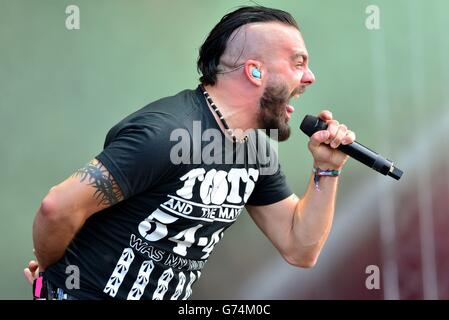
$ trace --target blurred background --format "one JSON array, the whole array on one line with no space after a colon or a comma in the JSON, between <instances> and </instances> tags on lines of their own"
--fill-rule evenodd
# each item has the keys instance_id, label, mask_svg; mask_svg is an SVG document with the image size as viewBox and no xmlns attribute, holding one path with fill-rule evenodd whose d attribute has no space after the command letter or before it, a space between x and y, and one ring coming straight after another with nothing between
<instances>
[{"instance_id":1,"label":"blurred background","mask_svg":"<svg viewBox=\"0 0 449 320\"><path fill-rule=\"evenodd\" d=\"M310 56L310 66L318 80L294 105L292 138L279 146L280 158L289 183L299 196L303 193L311 170L311 157L306 147L307 139L297 128L305 114L315 114L324 109L331 109L335 117L357 133L357 140L392 160L405 172L400 182L381 175L350 159L341 178L334 226L315 269L300 269L288 266L245 213L227 233L211 257L194 289L193 299L449 299L449 154L449 2L444 0L417 1L314 0L257 0L259 4L289 11L299 22ZM242 5L253 5L251 1L237 1L63 0L0 0L0 299L31 299L31 290L21 273L32 255L31 227L35 212L49 188L63 180L98 153L102 148L106 132L122 118L152 101L197 85L196 61L199 48L208 33L224 14ZM71 4L80 8L80 30L66 30L66 8ZM380 271L380 285L373 289L367 289L372 266ZM379 12L378 29L373 21L373 8Z\"/></svg>"}]
</instances>

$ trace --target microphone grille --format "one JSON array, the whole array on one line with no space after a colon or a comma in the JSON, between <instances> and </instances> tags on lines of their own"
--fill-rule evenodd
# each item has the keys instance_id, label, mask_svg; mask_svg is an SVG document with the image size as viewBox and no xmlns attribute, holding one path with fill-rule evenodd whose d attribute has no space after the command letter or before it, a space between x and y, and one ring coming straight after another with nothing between
<instances>
[{"instance_id":1,"label":"microphone grille","mask_svg":"<svg viewBox=\"0 0 449 320\"><path fill-rule=\"evenodd\" d=\"M317 117L310 115L306 115L300 125L300 130L310 137L311 136L316 132L321 130L325 130L327 127L327 123Z\"/></svg>"}]
</instances>

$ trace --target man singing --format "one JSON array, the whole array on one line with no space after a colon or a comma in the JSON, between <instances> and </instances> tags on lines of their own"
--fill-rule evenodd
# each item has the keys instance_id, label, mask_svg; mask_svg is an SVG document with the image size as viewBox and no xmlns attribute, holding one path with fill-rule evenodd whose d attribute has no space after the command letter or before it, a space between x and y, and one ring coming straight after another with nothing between
<instances>
[{"instance_id":1,"label":"man singing","mask_svg":"<svg viewBox=\"0 0 449 320\"><path fill-rule=\"evenodd\" d=\"M274 170L265 170L259 158L254 156L267 137L259 129L271 130L279 141L288 140L290 133L289 119L294 109L289 103L290 98L299 96L316 80L308 64L308 53L297 23L288 12L264 7L253 6L240 8L224 16L209 34L199 52L198 69L202 74L199 87L154 102L126 117L109 131L102 151L84 167L75 171L73 175L50 190L39 207L33 224L33 237L37 262L31 261L24 273L30 282L35 281L34 298L54 299L186 299L190 297L193 285L200 277L202 268L225 231L234 223L244 208L289 264L306 268L314 266L331 229L339 174L348 157L336 149L341 144L351 144L355 139L354 133L334 119L329 111L323 111L318 116L328 124L327 130L314 133L307 145L314 159L309 165L312 172L306 193L299 199L290 189L278 163ZM66 284L67 266L76 266L80 272L80 288L68 288ZM225 161L224 153L231 154L230 161Z\"/></svg>"}]
</instances>

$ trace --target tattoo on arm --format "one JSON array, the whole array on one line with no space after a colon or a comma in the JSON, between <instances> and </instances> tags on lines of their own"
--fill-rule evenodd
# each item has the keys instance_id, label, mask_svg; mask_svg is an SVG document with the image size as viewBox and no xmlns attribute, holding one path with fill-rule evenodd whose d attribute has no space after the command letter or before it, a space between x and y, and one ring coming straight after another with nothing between
<instances>
[{"instance_id":1,"label":"tattoo on arm","mask_svg":"<svg viewBox=\"0 0 449 320\"><path fill-rule=\"evenodd\" d=\"M117 203L123 199L123 196L120 189L118 185L112 176L109 172L98 160L94 159L85 166L75 171L72 175L72 177L79 177L81 182L87 181L89 185L95 188L94 197L99 200L98 206L102 205L111 206Z\"/></svg>"}]
</instances>

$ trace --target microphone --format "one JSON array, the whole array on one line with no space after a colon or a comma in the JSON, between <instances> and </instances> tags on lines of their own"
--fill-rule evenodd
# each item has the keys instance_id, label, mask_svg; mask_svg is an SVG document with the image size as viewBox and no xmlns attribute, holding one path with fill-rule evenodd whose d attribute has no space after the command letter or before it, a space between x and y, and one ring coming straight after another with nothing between
<instances>
[{"instance_id":1,"label":"microphone","mask_svg":"<svg viewBox=\"0 0 449 320\"><path fill-rule=\"evenodd\" d=\"M341 151L371 168L385 175L387 175L397 180L401 178L403 171L394 166L394 163L359 143L355 141L353 143L346 145L340 144L337 149ZM326 130L327 126L326 122L317 117L310 115L306 115L301 123L300 128L307 136L311 137L316 132L322 130Z\"/></svg>"}]
</instances>

